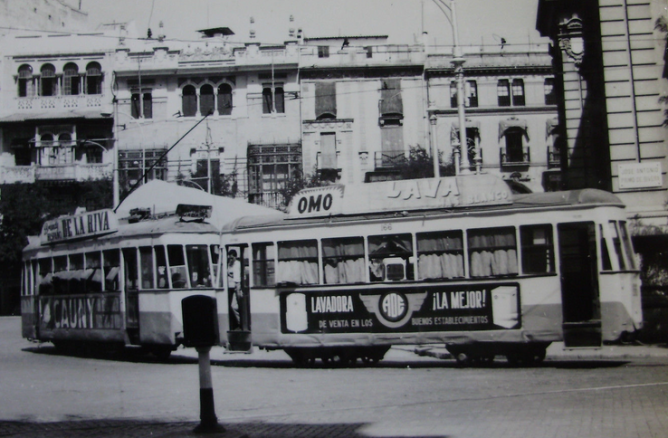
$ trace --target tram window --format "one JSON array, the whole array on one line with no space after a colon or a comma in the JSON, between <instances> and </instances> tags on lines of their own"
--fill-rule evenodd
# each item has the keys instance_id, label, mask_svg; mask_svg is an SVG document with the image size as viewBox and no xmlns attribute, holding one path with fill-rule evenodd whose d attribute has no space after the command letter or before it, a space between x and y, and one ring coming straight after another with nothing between
<instances>
[{"instance_id":1,"label":"tram window","mask_svg":"<svg viewBox=\"0 0 668 438\"><path fill-rule=\"evenodd\" d=\"M636 262L633 248L629 234L627 228L626 221L619 221L621 237L623 242L626 255L628 259L628 263L629 269L636 269Z\"/></svg>"},{"instance_id":2,"label":"tram window","mask_svg":"<svg viewBox=\"0 0 668 438\"><path fill-rule=\"evenodd\" d=\"M316 240L302 240L300 241L290 241L278 242L278 260L277 283L310 284L316 284L319 282L318 263L318 249Z\"/></svg>"},{"instance_id":3,"label":"tram window","mask_svg":"<svg viewBox=\"0 0 668 438\"><path fill-rule=\"evenodd\" d=\"M137 257L137 253L136 248L124 248L123 252L125 272L125 291L138 289L138 274Z\"/></svg>"},{"instance_id":4,"label":"tram window","mask_svg":"<svg viewBox=\"0 0 668 438\"><path fill-rule=\"evenodd\" d=\"M52 258L44 258L38 260L38 276L37 281L39 293L41 295L46 295L54 293L53 278L53 273Z\"/></svg>"},{"instance_id":5,"label":"tram window","mask_svg":"<svg viewBox=\"0 0 668 438\"><path fill-rule=\"evenodd\" d=\"M153 251L152 247L140 247L139 250L140 259L141 279L141 289L154 289L154 279L153 256Z\"/></svg>"},{"instance_id":6,"label":"tram window","mask_svg":"<svg viewBox=\"0 0 668 438\"><path fill-rule=\"evenodd\" d=\"M601 249L603 256L603 270L614 270L618 265L618 269L623 270L628 269L628 265L622 251L622 244L618 230L616 221L609 221L608 226L608 235L610 238L615 259L611 261L611 253L606 242L605 232L602 224L600 225L601 237Z\"/></svg>"},{"instance_id":7,"label":"tram window","mask_svg":"<svg viewBox=\"0 0 668 438\"><path fill-rule=\"evenodd\" d=\"M602 271L612 271L612 263L605 238L605 234L602 223L599 228L600 232L600 245L602 257Z\"/></svg>"},{"instance_id":8,"label":"tram window","mask_svg":"<svg viewBox=\"0 0 668 438\"><path fill-rule=\"evenodd\" d=\"M522 269L524 274L531 274L550 273L554 272L554 250L552 237L553 233L551 225L532 225L530 226L520 226L520 233L522 252Z\"/></svg>"},{"instance_id":9,"label":"tram window","mask_svg":"<svg viewBox=\"0 0 668 438\"><path fill-rule=\"evenodd\" d=\"M213 285L218 277L218 267L220 256L220 247L217 245L210 245L211 264L212 274L211 281Z\"/></svg>"},{"instance_id":10,"label":"tram window","mask_svg":"<svg viewBox=\"0 0 668 438\"><path fill-rule=\"evenodd\" d=\"M93 252L91 253L86 253L85 258L84 287L87 292L102 292L102 279L101 252Z\"/></svg>"},{"instance_id":11,"label":"tram window","mask_svg":"<svg viewBox=\"0 0 668 438\"><path fill-rule=\"evenodd\" d=\"M469 259L470 273L471 277L485 277L494 276L513 275L518 273L517 252L514 227L505 227L503 228L494 228L473 230L469 230L467 234L468 238Z\"/></svg>"},{"instance_id":12,"label":"tram window","mask_svg":"<svg viewBox=\"0 0 668 438\"><path fill-rule=\"evenodd\" d=\"M60 256L58 257L54 257L54 271L53 278L54 292L57 294L68 294L68 281L69 274L67 270L67 256Z\"/></svg>"},{"instance_id":13,"label":"tram window","mask_svg":"<svg viewBox=\"0 0 668 438\"><path fill-rule=\"evenodd\" d=\"M170 275L173 288L188 288L188 276L183 249L183 245L168 245L167 248L169 265L170 267Z\"/></svg>"},{"instance_id":14,"label":"tram window","mask_svg":"<svg viewBox=\"0 0 668 438\"><path fill-rule=\"evenodd\" d=\"M276 281L275 272L275 246L271 243L256 243L252 245L253 261L253 286L274 286Z\"/></svg>"},{"instance_id":15,"label":"tram window","mask_svg":"<svg viewBox=\"0 0 668 438\"><path fill-rule=\"evenodd\" d=\"M120 291L119 283L120 261L120 250L108 250L103 252L103 258L105 278L105 285L104 287L105 291Z\"/></svg>"},{"instance_id":16,"label":"tram window","mask_svg":"<svg viewBox=\"0 0 668 438\"><path fill-rule=\"evenodd\" d=\"M207 245L186 245L186 251L191 283L192 287L211 287L211 277L209 257L209 251Z\"/></svg>"},{"instance_id":17,"label":"tram window","mask_svg":"<svg viewBox=\"0 0 668 438\"><path fill-rule=\"evenodd\" d=\"M412 234L399 234L397 235L389 235L369 236L368 240L369 250L369 265L371 281L387 281L410 280L414 280Z\"/></svg>"},{"instance_id":18,"label":"tram window","mask_svg":"<svg viewBox=\"0 0 668 438\"><path fill-rule=\"evenodd\" d=\"M323 239L322 242L324 281L325 284L343 284L360 283L366 281L366 271L364 259L364 242L363 237L352 237L346 238Z\"/></svg>"},{"instance_id":19,"label":"tram window","mask_svg":"<svg viewBox=\"0 0 668 438\"><path fill-rule=\"evenodd\" d=\"M455 278L464 276L463 249L463 232L458 230L456 231L448 231L417 234L418 268L419 280L434 279Z\"/></svg>"},{"instance_id":20,"label":"tram window","mask_svg":"<svg viewBox=\"0 0 668 438\"><path fill-rule=\"evenodd\" d=\"M70 294L79 294L85 292L84 286L85 284L84 258L84 254L71 254L69 257L69 271L67 275L68 289Z\"/></svg>"},{"instance_id":21,"label":"tram window","mask_svg":"<svg viewBox=\"0 0 668 438\"><path fill-rule=\"evenodd\" d=\"M168 278L167 262L166 261L165 249L163 245L153 247L155 250L155 255L157 271L157 288L164 289L169 287L167 278Z\"/></svg>"}]
</instances>

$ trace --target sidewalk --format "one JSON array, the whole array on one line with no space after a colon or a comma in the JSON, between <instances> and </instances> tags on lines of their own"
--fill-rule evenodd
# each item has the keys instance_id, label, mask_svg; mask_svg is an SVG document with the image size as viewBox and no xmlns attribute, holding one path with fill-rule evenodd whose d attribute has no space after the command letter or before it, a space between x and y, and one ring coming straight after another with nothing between
<instances>
[{"instance_id":1,"label":"sidewalk","mask_svg":"<svg viewBox=\"0 0 668 438\"><path fill-rule=\"evenodd\" d=\"M555 342L548 347L545 361L556 360L607 360L633 359L646 358L664 358L668 359L668 346L664 345L645 345L639 344L617 345L605 345L600 348L583 348L571 349L565 348L563 342ZM454 359L452 355L443 347L419 346L408 346L404 347L392 347L411 351L421 356L427 356L442 359Z\"/></svg>"}]
</instances>

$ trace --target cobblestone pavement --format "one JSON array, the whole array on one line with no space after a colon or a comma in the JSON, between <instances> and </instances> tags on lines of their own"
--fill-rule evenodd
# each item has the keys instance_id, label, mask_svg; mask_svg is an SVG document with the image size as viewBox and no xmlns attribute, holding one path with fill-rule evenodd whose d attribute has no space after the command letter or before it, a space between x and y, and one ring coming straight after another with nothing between
<instances>
[{"instance_id":1,"label":"cobblestone pavement","mask_svg":"<svg viewBox=\"0 0 668 438\"><path fill-rule=\"evenodd\" d=\"M255 423L233 424L224 425L226 432L207 434L197 434L193 431L198 422L179 422L169 423L122 420L94 420L83 421L44 423L0 422L0 437L40 438L45 437L53 438L106 437L134 437L168 438L201 436L221 438L273 438L277 437L288 438L312 438L316 437L331 438L353 438L367 436L360 433L364 424L303 424Z\"/></svg>"}]
</instances>

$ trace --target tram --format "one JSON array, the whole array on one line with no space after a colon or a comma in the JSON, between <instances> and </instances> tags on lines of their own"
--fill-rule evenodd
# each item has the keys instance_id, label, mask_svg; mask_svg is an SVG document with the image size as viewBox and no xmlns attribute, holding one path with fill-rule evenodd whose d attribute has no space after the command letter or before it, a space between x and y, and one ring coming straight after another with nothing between
<instances>
[{"instance_id":1,"label":"tram","mask_svg":"<svg viewBox=\"0 0 668 438\"><path fill-rule=\"evenodd\" d=\"M639 271L629 234L623 202L611 193L593 189L543 193L513 194L505 182L491 175L462 175L454 177L379 182L356 185L336 185L306 189L295 195L286 217L242 217L224 226L221 233L219 321L221 341L230 349L283 349L297 364L310 365L316 361L349 363L361 360L368 364L380 361L391 346L403 344L444 344L460 364L491 362L499 354L513 363L532 364L542 361L551 342L563 341L566 347L597 347L635 332L642 326ZM241 264L239 313L230 309L234 285L227 281L228 254L234 252Z\"/></svg>"},{"instance_id":2,"label":"tram","mask_svg":"<svg viewBox=\"0 0 668 438\"><path fill-rule=\"evenodd\" d=\"M46 222L39 237L32 237L23 252L22 293L21 301L23 337L42 342L50 341L58 348L69 351L83 347L139 346L165 360L182 342L183 329L181 305L182 299L195 294L216 297L216 270L219 265L219 228L203 220L210 214L211 206L178 206L173 214L155 218L150 209L133 209L129 217L119 220L113 210L85 211Z\"/></svg>"}]
</instances>

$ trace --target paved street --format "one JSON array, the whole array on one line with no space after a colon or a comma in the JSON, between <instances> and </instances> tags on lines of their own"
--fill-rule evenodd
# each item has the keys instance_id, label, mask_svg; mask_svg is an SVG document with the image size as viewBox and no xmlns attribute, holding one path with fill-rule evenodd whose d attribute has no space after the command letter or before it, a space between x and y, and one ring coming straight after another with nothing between
<instances>
[{"instance_id":1,"label":"paved street","mask_svg":"<svg viewBox=\"0 0 668 438\"><path fill-rule=\"evenodd\" d=\"M392 349L378 367L294 369L285 353L257 351L252 354L228 354L219 348L212 350L212 369L217 416L232 436L267 437L406 437L665 437L668 429L668 350L658 347L606 347L611 359L601 359L600 353L567 353L551 347L546 363L534 368L512 368L502 359L488 368L458 368L453 360L413 354L412 348ZM20 320L15 317L0 318L0 436L55 437L100 436L187 436L199 419L198 369L195 351L179 349L168 363L159 363L152 358L133 355L99 358L58 355L49 344L32 344L20 338Z\"/></svg>"}]
</instances>

